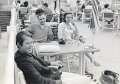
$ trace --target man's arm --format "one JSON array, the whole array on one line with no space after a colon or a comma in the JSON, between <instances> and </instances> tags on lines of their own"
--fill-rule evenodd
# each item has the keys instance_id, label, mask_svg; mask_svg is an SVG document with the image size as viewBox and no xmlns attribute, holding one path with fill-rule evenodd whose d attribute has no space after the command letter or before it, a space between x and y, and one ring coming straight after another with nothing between
<instances>
[{"instance_id":1,"label":"man's arm","mask_svg":"<svg viewBox=\"0 0 120 84\"><path fill-rule=\"evenodd\" d=\"M52 30L51 26L50 28L49 26L48 33L48 39L49 41L53 41L54 37Z\"/></svg>"},{"instance_id":2,"label":"man's arm","mask_svg":"<svg viewBox=\"0 0 120 84\"><path fill-rule=\"evenodd\" d=\"M29 80L34 82L36 84L56 84L58 83L54 80L49 78L44 78L46 77L41 76L40 72L38 72L38 70L32 65L34 64L29 63L31 62L25 61L23 62L19 64L18 63L18 67L22 70L24 74L26 79L28 79L27 82Z\"/></svg>"},{"instance_id":3,"label":"man's arm","mask_svg":"<svg viewBox=\"0 0 120 84\"><path fill-rule=\"evenodd\" d=\"M63 39L64 41L63 36L63 30L64 26L61 22L58 26L58 37L59 39Z\"/></svg>"}]
</instances>

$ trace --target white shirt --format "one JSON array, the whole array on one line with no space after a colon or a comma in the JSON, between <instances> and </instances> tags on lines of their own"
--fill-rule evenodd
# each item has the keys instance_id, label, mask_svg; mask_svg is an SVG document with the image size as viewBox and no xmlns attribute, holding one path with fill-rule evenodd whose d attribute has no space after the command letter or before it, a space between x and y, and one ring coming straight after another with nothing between
<instances>
[{"instance_id":1,"label":"white shirt","mask_svg":"<svg viewBox=\"0 0 120 84\"><path fill-rule=\"evenodd\" d=\"M63 38L65 41L65 39L69 40L67 39L72 39L72 36L74 36L75 27L70 23L69 22L70 28L69 30L65 22L63 22L59 24L58 27L58 37L59 39Z\"/></svg>"},{"instance_id":2,"label":"white shirt","mask_svg":"<svg viewBox=\"0 0 120 84\"><path fill-rule=\"evenodd\" d=\"M106 8L102 10L101 13L113 13L112 10Z\"/></svg>"}]
</instances>

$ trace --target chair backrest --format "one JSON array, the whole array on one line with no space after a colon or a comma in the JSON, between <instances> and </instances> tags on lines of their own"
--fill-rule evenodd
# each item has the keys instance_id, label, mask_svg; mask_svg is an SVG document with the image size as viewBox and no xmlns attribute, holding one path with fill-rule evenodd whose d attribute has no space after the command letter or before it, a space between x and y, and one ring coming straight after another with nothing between
<instances>
[{"instance_id":1,"label":"chair backrest","mask_svg":"<svg viewBox=\"0 0 120 84\"><path fill-rule=\"evenodd\" d=\"M49 14L48 16L47 14L46 21L46 22L50 22L52 20L53 14Z\"/></svg>"},{"instance_id":2,"label":"chair backrest","mask_svg":"<svg viewBox=\"0 0 120 84\"><path fill-rule=\"evenodd\" d=\"M20 14L27 14L28 10L28 7L21 7L19 8Z\"/></svg>"},{"instance_id":3,"label":"chair backrest","mask_svg":"<svg viewBox=\"0 0 120 84\"><path fill-rule=\"evenodd\" d=\"M84 9L84 13L85 17L91 17L92 15L92 9Z\"/></svg>"},{"instance_id":4,"label":"chair backrest","mask_svg":"<svg viewBox=\"0 0 120 84\"><path fill-rule=\"evenodd\" d=\"M15 76L15 80L14 78L15 81L15 84L26 84L26 80L25 79L22 71L18 68L16 62L14 66L15 72L14 71Z\"/></svg>"},{"instance_id":5,"label":"chair backrest","mask_svg":"<svg viewBox=\"0 0 120 84\"><path fill-rule=\"evenodd\" d=\"M103 13L103 17L106 18L114 18L114 13L109 13L105 12L107 13Z\"/></svg>"},{"instance_id":6,"label":"chair backrest","mask_svg":"<svg viewBox=\"0 0 120 84\"><path fill-rule=\"evenodd\" d=\"M92 9L84 9L84 13L91 13L92 11Z\"/></svg>"}]
</instances>

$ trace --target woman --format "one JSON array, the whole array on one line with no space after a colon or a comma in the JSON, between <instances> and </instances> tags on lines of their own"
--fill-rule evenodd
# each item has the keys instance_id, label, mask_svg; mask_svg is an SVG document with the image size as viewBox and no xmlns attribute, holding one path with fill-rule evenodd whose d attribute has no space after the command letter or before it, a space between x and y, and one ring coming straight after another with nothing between
<instances>
[{"instance_id":1,"label":"woman","mask_svg":"<svg viewBox=\"0 0 120 84\"><path fill-rule=\"evenodd\" d=\"M63 16L63 22L61 22L58 26L58 39L66 41L71 43L72 42L76 39L77 39L78 35L77 29L76 26L75 27L72 23L72 17L73 19L72 13L64 13ZM63 61L63 56L60 56L59 59L61 61ZM70 73L69 63L68 61L68 67ZM65 55L66 57L69 55ZM71 56L70 54L69 56ZM73 56L73 55L72 54L72 56Z\"/></svg>"},{"instance_id":2,"label":"woman","mask_svg":"<svg viewBox=\"0 0 120 84\"><path fill-rule=\"evenodd\" d=\"M75 27L72 23L72 17L73 19L72 13L65 13L63 16L63 22L61 22L58 26L58 37L59 39L68 40L72 40L76 38L77 38L78 34L76 26Z\"/></svg>"},{"instance_id":3,"label":"woman","mask_svg":"<svg viewBox=\"0 0 120 84\"><path fill-rule=\"evenodd\" d=\"M72 23L72 13L65 13L63 17L63 22L61 22L58 26L58 38L62 40L69 41L71 44L71 40L72 41L76 39L78 39L78 34L76 26L73 24ZM92 63L92 58L90 54L89 53L85 53L85 54L90 60ZM94 60L94 62L93 62L95 66L99 66L101 65ZM63 59L62 55L61 58L58 58L62 61L61 59Z\"/></svg>"}]
</instances>

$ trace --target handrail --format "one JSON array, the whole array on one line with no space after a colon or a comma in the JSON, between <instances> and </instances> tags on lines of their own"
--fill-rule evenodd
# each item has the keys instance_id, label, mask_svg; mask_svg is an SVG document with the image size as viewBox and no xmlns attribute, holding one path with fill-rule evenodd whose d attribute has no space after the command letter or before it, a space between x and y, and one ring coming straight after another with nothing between
<instances>
[{"instance_id":1,"label":"handrail","mask_svg":"<svg viewBox=\"0 0 120 84\"><path fill-rule=\"evenodd\" d=\"M5 76L4 82L5 80L4 84L14 84L14 56L15 48L14 50L15 40L15 32L13 31L11 31L10 34L8 48L8 54L6 58L7 58L5 66L5 75L4 78Z\"/></svg>"},{"instance_id":2,"label":"handrail","mask_svg":"<svg viewBox=\"0 0 120 84\"><path fill-rule=\"evenodd\" d=\"M9 40L8 47L8 50L6 58L4 72L5 72L4 75L4 81L3 79L4 82L2 83L7 84L14 84L14 60L15 46L15 36L17 32L18 28L17 23L17 14L16 9L15 2L13 2L13 8L11 10L11 15L10 26L7 26L7 30L9 38L8 36Z\"/></svg>"}]
</instances>

